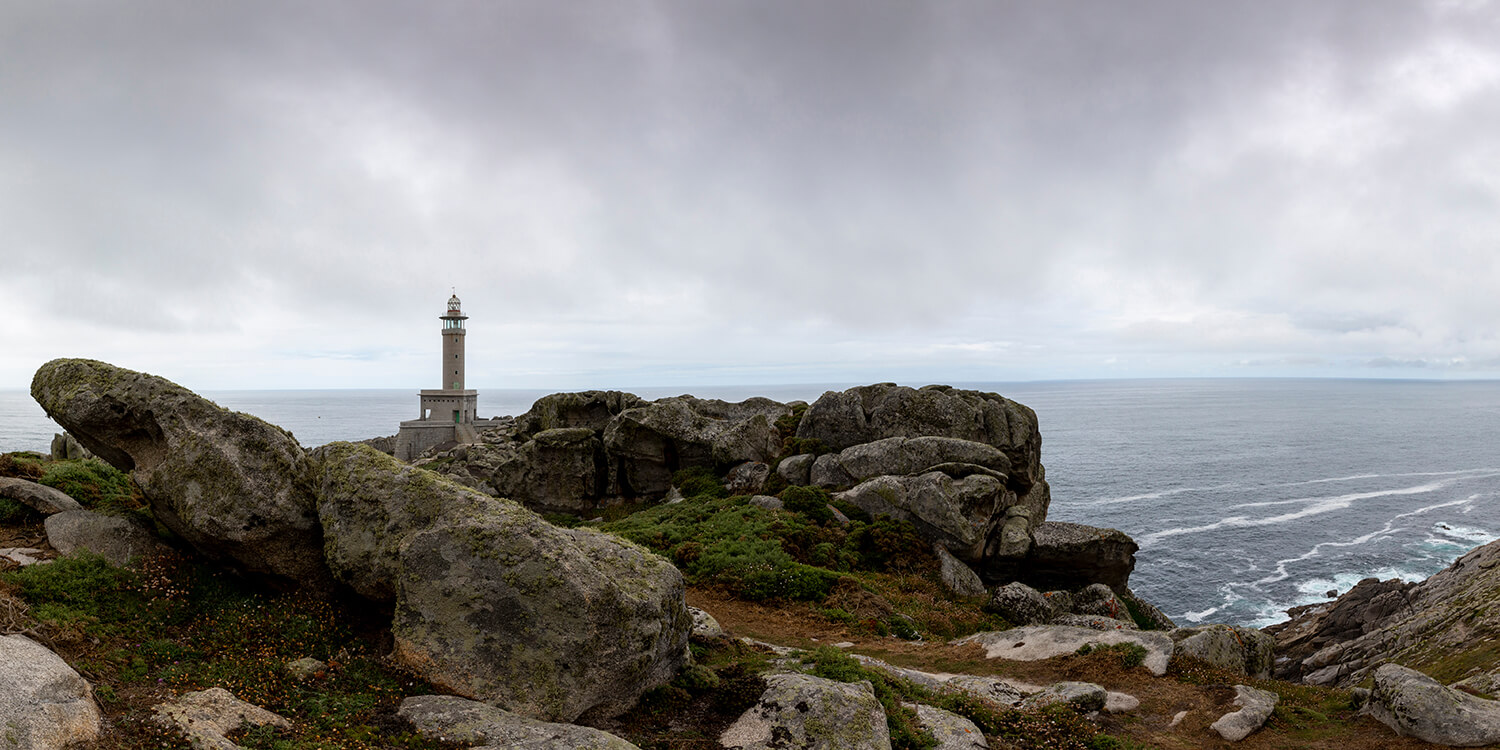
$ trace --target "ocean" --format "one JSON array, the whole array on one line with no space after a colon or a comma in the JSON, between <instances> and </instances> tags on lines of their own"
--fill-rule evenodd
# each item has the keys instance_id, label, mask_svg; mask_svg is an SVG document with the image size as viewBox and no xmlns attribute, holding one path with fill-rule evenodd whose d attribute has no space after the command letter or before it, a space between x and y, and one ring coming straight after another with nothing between
<instances>
[{"instance_id":1,"label":"ocean","mask_svg":"<svg viewBox=\"0 0 1500 750\"><path fill-rule=\"evenodd\" d=\"M1498 538L1500 528L1500 383L1362 380L1209 379L953 384L998 392L1037 410L1043 437L1042 455L1054 496L1048 519L1119 528L1142 545L1130 586L1181 624L1216 621L1260 627L1285 619L1284 609L1346 591L1365 576L1419 580L1439 571L1467 550ZM205 391L219 405L256 415L289 429L306 445L394 434L398 421L416 417L415 390ZM24 391L0 391L0 451L44 450L57 429ZM651 399L680 393L738 401L758 394L781 401L810 400L840 384L626 389ZM481 415L520 414L547 391L491 390L480 393Z\"/></svg>"}]
</instances>

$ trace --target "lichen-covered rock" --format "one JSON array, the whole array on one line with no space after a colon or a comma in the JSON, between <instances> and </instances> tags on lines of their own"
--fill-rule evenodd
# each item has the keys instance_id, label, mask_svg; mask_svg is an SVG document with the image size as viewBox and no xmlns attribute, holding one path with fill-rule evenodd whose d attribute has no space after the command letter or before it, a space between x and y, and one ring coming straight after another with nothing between
<instances>
[{"instance_id":1,"label":"lichen-covered rock","mask_svg":"<svg viewBox=\"0 0 1500 750\"><path fill-rule=\"evenodd\" d=\"M288 720L270 711L240 700L224 688L211 688L206 690L184 694L174 701L159 705L155 709L154 721L159 725L180 732L195 750L243 750L238 745L228 739L227 735L244 726L256 727L268 725L287 730L293 727Z\"/></svg>"},{"instance_id":2,"label":"lichen-covered rock","mask_svg":"<svg viewBox=\"0 0 1500 750\"><path fill-rule=\"evenodd\" d=\"M563 427L538 432L529 440L502 458L490 471L480 473L497 495L515 500L534 510L575 513L593 511L612 493L608 463L600 440L593 431L582 427Z\"/></svg>"},{"instance_id":3,"label":"lichen-covered rock","mask_svg":"<svg viewBox=\"0 0 1500 750\"><path fill-rule=\"evenodd\" d=\"M777 464L776 471L777 475L792 486L807 486L810 482L810 470L816 459L815 455L808 453L786 457Z\"/></svg>"},{"instance_id":4,"label":"lichen-covered rock","mask_svg":"<svg viewBox=\"0 0 1500 750\"><path fill-rule=\"evenodd\" d=\"M1172 639L1164 633L1128 630L1097 631L1084 628L1054 625L1036 625L1001 631L992 631L977 633L955 641L956 646L975 642L986 650L986 658L1003 658L1016 661L1033 661L1076 652L1082 645L1107 646L1123 643L1133 643L1146 649L1143 665L1155 676L1165 675L1174 649Z\"/></svg>"},{"instance_id":5,"label":"lichen-covered rock","mask_svg":"<svg viewBox=\"0 0 1500 750\"><path fill-rule=\"evenodd\" d=\"M945 587L954 594L967 597L981 597L986 595L987 591L981 579L969 566L956 558L942 545L934 544L933 549L940 562L940 579Z\"/></svg>"},{"instance_id":6,"label":"lichen-covered rock","mask_svg":"<svg viewBox=\"0 0 1500 750\"><path fill-rule=\"evenodd\" d=\"M516 431L523 438L529 438L540 432L562 428L584 428L594 433L601 433L612 419L623 411L648 403L634 394L617 391L587 391L583 392L553 394L537 399L527 413L516 419Z\"/></svg>"},{"instance_id":7,"label":"lichen-covered rock","mask_svg":"<svg viewBox=\"0 0 1500 750\"><path fill-rule=\"evenodd\" d=\"M426 695L407 698L400 704L397 714L412 724L418 734L426 738L479 746L475 750L486 748L517 750L638 750L637 746L609 733L597 729L569 724L539 721L483 703L453 696Z\"/></svg>"},{"instance_id":8,"label":"lichen-covered rock","mask_svg":"<svg viewBox=\"0 0 1500 750\"><path fill-rule=\"evenodd\" d=\"M1145 622L1141 629L1170 631L1177 628L1176 623L1158 608L1137 595L1128 587L1120 587L1116 592L1120 599L1132 608Z\"/></svg>"},{"instance_id":9,"label":"lichen-covered rock","mask_svg":"<svg viewBox=\"0 0 1500 750\"><path fill-rule=\"evenodd\" d=\"M50 444L50 455L56 461L92 458L93 454L79 443L72 435L65 431L61 433L55 434Z\"/></svg>"},{"instance_id":10,"label":"lichen-covered rock","mask_svg":"<svg viewBox=\"0 0 1500 750\"><path fill-rule=\"evenodd\" d=\"M692 619L691 636L710 639L726 637L726 633L716 619L708 612L696 607L689 606L688 611Z\"/></svg>"},{"instance_id":11,"label":"lichen-covered rock","mask_svg":"<svg viewBox=\"0 0 1500 750\"><path fill-rule=\"evenodd\" d=\"M981 564L987 539L1003 515L1003 510L1015 497L999 479L978 473L957 480L947 474L935 471L915 476L883 476L864 482L849 490L836 494L836 498L852 503L873 516L885 516L910 522L927 541L942 545L960 560L973 564Z\"/></svg>"},{"instance_id":12,"label":"lichen-covered rock","mask_svg":"<svg viewBox=\"0 0 1500 750\"><path fill-rule=\"evenodd\" d=\"M1028 693L1016 685L1000 678L971 675L956 675L947 679L945 684L948 688L965 692L1004 705L1013 706L1018 704L1027 697Z\"/></svg>"},{"instance_id":13,"label":"lichen-covered rock","mask_svg":"<svg viewBox=\"0 0 1500 750\"><path fill-rule=\"evenodd\" d=\"M1130 537L1120 531L1062 522L1042 522L1035 527L1030 548L1021 570L1020 580L1040 589L1075 589L1101 582L1112 589L1125 587L1133 570L1138 546Z\"/></svg>"},{"instance_id":14,"label":"lichen-covered rock","mask_svg":"<svg viewBox=\"0 0 1500 750\"><path fill-rule=\"evenodd\" d=\"M681 575L669 563L628 542L591 530L558 528L509 500L487 497L425 470L409 467L368 447L335 442L317 452L322 471L320 514L326 525L330 566L338 578L368 597L395 600L395 656L434 684L460 695L492 703L537 719L571 721L582 715L611 716L632 706L641 693L669 681L685 662L690 627Z\"/></svg>"},{"instance_id":15,"label":"lichen-covered rock","mask_svg":"<svg viewBox=\"0 0 1500 750\"><path fill-rule=\"evenodd\" d=\"M90 360L60 359L43 364L32 381L31 394L49 416L97 456L121 470L129 472L149 504L156 519L210 559L232 562L246 571L304 585L321 586L328 580L321 556L322 542L305 454L293 435L255 417L226 410L166 379Z\"/></svg>"},{"instance_id":16,"label":"lichen-covered rock","mask_svg":"<svg viewBox=\"0 0 1500 750\"><path fill-rule=\"evenodd\" d=\"M99 555L116 567L125 567L133 561L160 556L170 550L153 532L126 518L104 515L81 509L56 514L48 517L44 525L48 541L60 554L66 556L82 551Z\"/></svg>"},{"instance_id":17,"label":"lichen-covered rock","mask_svg":"<svg viewBox=\"0 0 1500 750\"><path fill-rule=\"evenodd\" d=\"M1236 697L1233 704L1240 706L1239 710L1226 714L1214 722L1211 726L1225 741L1238 742L1260 728L1271 715L1280 698L1275 693L1243 685L1235 685Z\"/></svg>"},{"instance_id":18,"label":"lichen-covered rock","mask_svg":"<svg viewBox=\"0 0 1500 750\"><path fill-rule=\"evenodd\" d=\"M1051 622L1058 613L1046 597L1027 585L1017 582L1013 582L996 588L985 608L1003 617L1010 624L1020 626L1044 624Z\"/></svg>"},{"instance_id":19,"label":"lichen-covered rock","mask_svg":"<svg viewBox=\"0 0 1500 750\"><path fill-rule=\"evenodd\" d=\"M1065 681L1049 685L1040 692L1026 698L1019 706L1024 709L1038 709L1060 703L1068 704L1077 710L1086 713L1103 709L1106 703L1108 690L1094 683L1071 681Z\"/></svg>"},{"instance_id":20,"label":"lichen-covered rock","mask_svg":"<svg viewBox=\"0 0 1500 750\"><path fill-rule=\"evenodd\" d=\"M767 688L756 705L749 709L720 736L720 743L728 750L768 750L793 747L808 750L890 750L890 741L884 711L869 682L843 683L803 674L787 673L766 677Z\"/></svg>"},{"instance_id":21,"label":"lichen-covered rock","mask_svg":"<svg viewBox=\"0 0 1500 750\"><path fill-rule=\"evenodd\" d=\"M817 439L834 451L891 437L949 437L992 445L1005 453L1011 464L1009 472L1024 489L1041 480L1040 455L1041 438L1034 411L997 394L935 386L914 389L887 383L857 387L841 392L828 392L808 407L798 427L798 438Z\"/></svg>"},{"instance_id":22,"label":"lichen-covered rock","mask_svg":"<svg viewBox=\"0 0 1500 750\"><path fill-rule=\"evenodd\" d=\"M1081 589L1073 595L1073 601L1070 610L1074 614L1112 618L1118 620L1133 621L1128 608L1107 585L1095 583Z\"/></svg>"},{"instance_id":23,"label":"lichen-covered rock","mask_svg":"<svg viewBox=\"0 0 1500 750\"><path fill-rule=\"evenodd\" d=\"M941 467L948 473L961 475L984 473L1005 481L1011 462L1001 450L989 444L949 437L923 436L911 438L894 437L852 446L838 453L819 456L813 464L810 475L811 484L830 488L848 486L876 476L918 474Z\"/></svg>"},{"instance_id":24,"label":"lichen-covered rock","mask_svg":"<svg viewBox=\"0 0 1500 750\"><path fill-rule=\"evenodd\" d=\"M771 470L769 464L759 461L741 463L732 469L726 478L725 486L732 495L745 495L760 492L769 478Z\"/></svg>"},{"instance_id":25,"label":"lichen-covered rock","mask_svg":"<svg viewBox=\"0 0 1500 750\"><path fill-rule=\"evenodd\" d=\"M989 744L977 726L967 718L945 710L924 704L905 704L916 712L918 726L933 736L937 743L932 750L989 750Z\"/></svg>"},{"instance_id":26,"label":"lichen-covered rock","mask_svg":"<svg viewBox=\"0 0 1500 750\"><path fill-rule=\"evenodd\" d=\"M1395 664L1385 664L1374 671L1374 683L1365 711L1400 734L1443 745L1462 747L1488 746L1500 742L1500 702L1482 699L1444 686L1418 671Z\"/></svg>"},{"instance_id":27,"label":"lichen-covered rock","mask_svg":"<svg viewBox=\"0 0 1500 750\"><path fill-rule=\"evenodd\" d=\"M24 504L41 513L49 515L69 511L81 510L82 506L75 500L58 489L22 478L0 477L0 498L7 498Z\"/></svg>"},{"instance_id":28,"label":"lichen-covered rock","mask_svg":"<svg viewBox=\"0 0 1500 750\"><path fill-rule=\"evenodd\" d=\"M1175 643L1174 658L1190 657L1236 673L1258 678L1269 678L1274 656L1275 641L1273 637L1256 629L1219 624L1214 624L1188 628L1179 628L1169 633Z\"/></svg>"},{"instance_id":29,"label":"lichen-covered rock","mask_svg":"<svg viewBox=\"0 0 1500 750\"><path fill-rule=\"evenodd\" d=\"M7 750L61 750L97 740L102 729L102 717L88 682L53 652L21 635L0 635L0 748Z\"/></svg>"},{"instance_id":30,"label":"lichen-covered rock","mask_svg":"<svg viewBox=\"0 0 1500 750\"><path fill-rule=\"evenodd\" d=\"M611 459L618 462L621 494L632 496L659 496L669 490L671 474L681 468L724 466L750 461L770 463L780 454L781 440L774 424L777 419L790 414L790 407L763 397L736 403L680 396L661 399L624 410L609 421L603 433L604 447Z\"/></svg>"}]
</instances>

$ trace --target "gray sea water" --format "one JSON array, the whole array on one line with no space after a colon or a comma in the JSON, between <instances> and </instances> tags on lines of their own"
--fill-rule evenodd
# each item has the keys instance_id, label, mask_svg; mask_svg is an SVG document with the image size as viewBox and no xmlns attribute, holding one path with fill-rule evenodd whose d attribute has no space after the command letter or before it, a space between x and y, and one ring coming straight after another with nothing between
<instances>
[{"instance_id":1,"label":"gray sea water","mask_svg":"<svg viewBox=\"0 0 1500 750\"><path fill-rule=\"evenodd\" d=\"M999 392L1038 411L1043 437L1043 458L1054 497L1048 519L1120 528L1142 544L1131 587L1180 622L1224 622L1261 626L1283 619L1286 607L1322 600L1328 591L1345 591L1363 577L1425 579L1469 549L1500 536L1500 382L1461 382L1263 379L956 384ZM215 402L289 428L305 445L392 434L400 420L416 417L416 394L412 390L209 391ZM23 391L0 391L0 451L45 449L56 428ZM812 398L845 385L626 388L648 399L683 393L734 400L760 395L783 401ZM520 414L546 391L481 390L481 415Z\"/></svg>"}]
</instances>

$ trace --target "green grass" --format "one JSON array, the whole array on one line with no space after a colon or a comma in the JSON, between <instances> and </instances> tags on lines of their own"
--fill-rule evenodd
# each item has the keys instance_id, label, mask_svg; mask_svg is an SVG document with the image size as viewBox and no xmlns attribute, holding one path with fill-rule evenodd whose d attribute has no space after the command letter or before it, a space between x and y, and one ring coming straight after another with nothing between
<instances>
[{"instance_id":1,"label":"green grass","mask_svg":"<svg viewBox=\"0 0 1500 750\"><path fill-rule=\"evenodd\" d=\"M77 556L0 575L0 584L29 605L34 627L92 682L115 727L109 750L186 746L145 721L160 689L179 693L221 686L241 699L288 717L297 728L280 736L267 729L253 732L245 746L273 750L393 747L432 750L448 746L412 736L392 722L393 710L404 696L437 692L420 679L383 664L378 639L385 619L358 602L332 602L297 594L261 590L220 571L178 560L157 560L138 573L115 568L97 556ZM327 663L326 671L301 682L286 669L287 662L309 656Z\"/></svg>"}]
</instances>

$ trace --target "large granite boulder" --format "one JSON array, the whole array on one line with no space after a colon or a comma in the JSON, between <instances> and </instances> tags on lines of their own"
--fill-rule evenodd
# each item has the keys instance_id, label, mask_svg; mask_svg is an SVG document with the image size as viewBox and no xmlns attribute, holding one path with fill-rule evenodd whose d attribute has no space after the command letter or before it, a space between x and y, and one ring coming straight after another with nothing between
<instances>
[{"instance_id":1,"label":"large granite boulder","mask_svg":"<svg viewBox=\"0 0 1500 750\"><path fill-rule=\"evenodd\" d=\"M964 476L975 473L986 473L1004 482L1010 469L1010 461L1002 451L988 444L948 437L926 436L917 438L894 437L849 447L838 453L825 454L816 458L810 470L810 483L827 488L846 487L873 477L924 473L937 467L951 475Z\"/></svg>"},{"instance_id":2,"label":"large granite boulder","mask_svg":"<svg viewBox=\"0 0 1500 750\"><path fill-rule=\"evenodd\" d=\"M621 494L628 496L660 496L670 489L672 472L683 468L700 467L712 468L727 467L749 461L771 463L781 451L781 439L774 425L776 420L791 413L787 405L764 398L754 398L737 403L683 396L661 399L623 411L610 421L602 434L606 452L619 468L618 481Z\"/></svg>"},{"instance_id":3,"label":"large granite boulder","mask_svg":"<svg viewBox=\"0 0 1500 750\"><path fill-rule=\"evenodd\" d=\"M854 504L873 516L885 516L910 522L926 540L941 545L961 561L976 566L982 563L986 546L1008 503L1015 501L1015 495L1007 489L1002 480L986 474L975 474L956 479L945 473L935 471L915 476L879 476L834 497Z\"/></svg>"},{"instance_id":4,"label":"large granite boulder","mask_svg":"<svg viewBox=\"0 0 1500 750\"><path fill-rule=\"evenodd\" d=\"M1005 585L996 587L985 609L1001 616L1010 624L1017 626L1048 624L1060 613L1043 594L1024 584L1017 582L1013 582Z\"/></svg>"},{"instance_id":5,"label":"large granite boulder","mask_svg":"<svg viewBox=\"0 0 1500 750\"><path fill-rule=\"evenodd\" d=\"M616 391L588 391L584 392L552 394L537 400L527 413L517 418L516 433L525 440L541 432L557 429L582 428L596 434L601 433L613 418L622 412L649 403L634 394Z\"/></svg>"},{"instance_id":6,"label":"large granite boulder","mask_svg":"<svg viewBox=\"0 0 1500 750\"><path fill-rule=\"evenodd\" d=\"M60 359L43 364L32 381L31 394L49 416L98 457L130 475L149 503L154 517L209 559L231 563L243 570L297 584L320 586L328 579L321 556L322 542L305 453L293 435L255 417L226 410L166 379L90 360Z\"/></svg>"},{"instance_id":7,"label":"large granite boulder","mask_svg":"<svg viewBox=\"0 0 1500 750\"><path fill-rule=\"evenodd\" d=\"M397 715L409 722L422 737L489 748L516 750L639 750L635 745L601 730L570 724L539 721L483 703L453 696L424 695L407 698L400 704Z\"/></svg>"},{"instance_id":8,"label":"large granite boulder","mask_svg":"<svg viewBox=\"0 0 1500 750\"><path fill-rule=\"evenodd\" d=\"M538 511L582 513L596 509L611 492L611 476L602 444L596 433L586 427L562 427L539 432L498 464L489 475L489 483L497 495L510 498Z\"/></svg>"},{"instance_id":9,"label":"large granite boulder","mask_svg":"<svg viewBox=\"0 0 1500 750\"><path fill-rule=\"evenodd\" d=\"M558 528L512 501L485 496L427 471L405 465L366 446L334 442L315 456L322 467L320 515L325 526L329 564L336 577L367 597L395 600L395 657L442 689L547 721L571 721L583 715L608 717L630 708L642 692L668 682L685 663L692 620L685 607L682 575L666 561L628 542L591 530Z\"/></svg>"},{"instance_id":10,"label":"large granite boulder","mask_svg":"<svg viewBox=\"0 0 1500 750\"><path fill-rule=\"evenodd\" d=\"M1500 742L1500 702L1482 699L1444 686L1420 672L1395 664L1385 664L1374 671L1374 684L1365 711L1400 734L1442 745L1462 747L1489 746Z\"/></svg>"},{"instance_id":11,"label":"large granite boulder","mask_svg":"<svg viewBox=\"0 0 1500 750\"><path fill-rule=\"evenodd\" d=\"M1175 643L1174 658L1187 657L1199 660L1230 671L1261 679L1270 678L1275 642L1273 637L1256 629L1218 624L1172 630L1169 634Z\"/></svg>"},{"instance_id":12,"label":"large granite boulder","mask_svg":"<svg viewBox=\"0 0 1500 750\"><path fill-rule=\"evenodd\" d=\"M94 700L91 686L56 654L22 635L0 635L0 749L61 750L93 742L102 732L102 715Z\"/></svg>"},{"instance_id":13,"label":"large granite boulder","mask_svg":"<svg viewBox=\"0 0 1500 750\"><path fill-rule=\"evenodd\" d=\"M802 748L806 750L890 750L890 739L883 708L869 682L843 683L798 673L772 674L766 678L767 688L757 704L748 710L720 736L720 742L726 750L771 750L775 748Z\"/></svg>"},{"instance_id":14,"label":"large granite boulder","mask_svg":"<svg viewBox=\"0 0 1500 750\"><path fill-rule=\"evenodd\" d=\"M1040 459L1041 438L1035 413L1029 408L996 394L933 385L917 389L887 383L857 387L841 392L828 392L810 405L800 421L797 437L818 440L833 452L891 437L949 437L991 445L1003 451L1011 463L1009 471L1023 492L1042 478Z\"/></svg>"}]
</instances>

